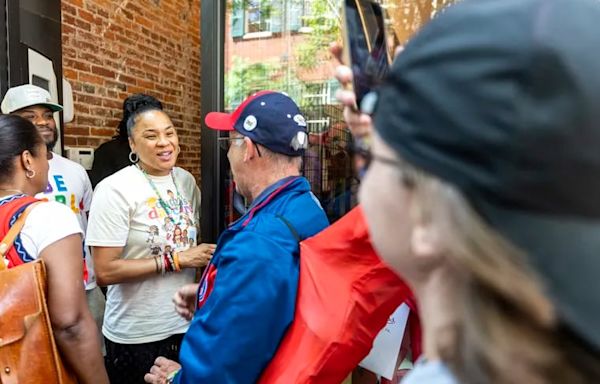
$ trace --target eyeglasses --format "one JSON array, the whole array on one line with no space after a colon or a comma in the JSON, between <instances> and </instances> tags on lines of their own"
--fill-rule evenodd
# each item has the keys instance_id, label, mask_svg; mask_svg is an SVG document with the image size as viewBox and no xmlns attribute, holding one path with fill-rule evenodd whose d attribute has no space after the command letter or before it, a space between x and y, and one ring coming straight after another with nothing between
<instances>
[{"instance_id":1,"label":"eyeglasses","mask_svg":"<svg viewBox=\"0 0 600 384\"><path fill-rule=\"evenodd\" d=\"M220 137L216 140L218 140L220 148L226 151L228 151L232 141L237 140L242 140L245 138L243 137Z\"/></svg>"},{"instance_id":2,"label":"eyeglasses","mask_svg":"<svg viewBox=\"0 0 600 384\"><path fill-rule=\"evenodd\" d=\"M409 188L413 188L416 184L416 177L414 173L406 170L406 166L400 159L396 159L378 155L371 153L370 161L374 161L394 167L401 171L401 179L404 185Z\"/></svg>"},{"instance_id":3,"label":"eyeglasses","mask_svg":"<svg viewBox=\"0 0 600 384\"><path fill-rule=\"evenodd\" d=\"M244 140L245 137L241 136L243 137L221 137L217 138L219 145L223 150L228 151L230 147L232 141L237 140ZM253 142L256 148L259 157L262 157L259 147L255 142Z\"/></svg>"},{"instance_id":4,"label":"eyeglasses","mask_svg":"<svg viewBox=\"0 0 600 384\"><path fill-rule=\"evenodd\" d=\"M371 153L370 156L370 160L373 161L373 160L378 162L396 167L401 168L403 167L403 162L397 159L390 158L378 155Z\"/></svg>"}]
</instances>

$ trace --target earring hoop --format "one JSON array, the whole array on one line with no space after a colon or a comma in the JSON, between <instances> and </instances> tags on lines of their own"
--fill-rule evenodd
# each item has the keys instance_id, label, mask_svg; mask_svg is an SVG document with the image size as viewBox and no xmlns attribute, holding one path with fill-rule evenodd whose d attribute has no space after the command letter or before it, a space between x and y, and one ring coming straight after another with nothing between
<instances>
[{"instance_id":1,"label":"earring hoop","mask_svg":"<svg viewBox=\"0 0 600 384\"><path fill-rule=\"evenodd\" d=\"M25 174L28 179L31 179L35 177L36 176L36 172L35 170L27 169Z\"/></svg>"},{"instance_id":2,"label":"earring hoop","mask_svg":"<svg viewBox=\"0 0 600 384\"><path fill-rule=\"evenodd\" d=\"M134 164L135 164L139 161L139 157L136 152L131 151L129 154L129 161Z\"/></svg>"}]
</instances>

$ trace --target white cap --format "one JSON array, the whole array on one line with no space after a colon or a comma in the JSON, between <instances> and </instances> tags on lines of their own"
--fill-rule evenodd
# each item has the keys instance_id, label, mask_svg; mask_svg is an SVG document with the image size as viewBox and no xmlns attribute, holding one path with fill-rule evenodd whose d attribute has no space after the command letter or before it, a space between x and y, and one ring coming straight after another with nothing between
<instances>
[{"instance_id":1,"label":"white cap","mask_svg":"<svg viewBox=\"0 0 600 384\"><path fill-rule=\"evenodd\" d=\"M47 107L54 112L62 111L63 107L60 105L52 102L49 92L44 89L34 85L28 84L17 86L17 87L10 88L7 92L0 106L2 113L8 114L26 107L37 105L41 105Z\"/></svg>"}]
</instances>

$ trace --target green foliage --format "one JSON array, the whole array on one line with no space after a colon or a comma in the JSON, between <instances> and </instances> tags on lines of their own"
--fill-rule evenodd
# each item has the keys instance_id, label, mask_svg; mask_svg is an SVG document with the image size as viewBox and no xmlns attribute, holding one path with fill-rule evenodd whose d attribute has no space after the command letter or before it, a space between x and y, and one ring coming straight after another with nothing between
<instances>
[{"instance_id":1,"label":"green foliage","mask_svg":"<svg viewBox=\"0 0 600 384\"><path fill-rule=\"evenodd\" d=\"M282 75L282 65L274 63L249 63L248 60L238 57L234 57L232 67L225 76L225 104L227 109L233 109L251 94L261 90L270 89L278 90L284 88L284 79Z\"/></svg>"},{"instance_id":2,"label":"green foliage","mask_svg":"<svg viewBox=\"0 0 600 384\"><path fill-rule=\"evenodd\" d=\"M263 9L269 13L272 8L273 0L229 0L227 3L228 9L246 9L252 6L260 5L261 10ZM265 12L264 16L269 16L270 14Z\"/></svg>"},{"instance_id":3,"label":"green foliage","mask_svg":"<svg viewBox=\"0 0 600 384\"><path fill-rule=\"evenodd\" d=\"M285 92L300 103L304 102L302 95L311 84L305 84L297 74L301 71L314 68L326 58L327 50L330 43L338 39L340 22L334 0L312 0L310 12L303 19L303 42L292 47L290 52L280 52L289 58L268 62L251 63L248 59L237 56L233 52L233 63L225 77L225 105L228 110L235 108L249 95L257 91L267 89ZM263 4L272 17L279 17L283 22L290 15L280 14L285 9L292 4L298 4L303 0L253 0L261 2L261 14ZM228 7L247 7L252 4L252 0L229 0ZM284 27L282 33L295 33Z\"/></svg>"},{"instance_id":4,"label":"green foliage","mask_svg":"<svg viewBox=\"0 0 600 384\"><path fill-rule=\"evenodd\" d=\"M308 32L306 36L305 42L296 47L295 54L300 67L308 69L314 68L323 58L323 53L327 51L329 44L334 41L338 40L341 22L338 11L335 5L337 2L322 0L313 0L311 5L312 9L309 15L304 17L304 24L307 28Z\"/></svg>"}]
</instances>

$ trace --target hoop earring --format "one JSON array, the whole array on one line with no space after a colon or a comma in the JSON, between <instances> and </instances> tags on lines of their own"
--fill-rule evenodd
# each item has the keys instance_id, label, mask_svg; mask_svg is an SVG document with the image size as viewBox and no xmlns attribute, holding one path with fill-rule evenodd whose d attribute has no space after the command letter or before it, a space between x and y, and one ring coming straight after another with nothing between
<instances>
[{"instance_id":1,"label":"hoop earring","mask_svg":"<svg viewBox=\"0 0 600 384\"><path fill-rule=\"evenodd\" d=\"M36 172L35 170L27 169L25 174L28 179L31 179L35 177L36 176Z\"/></svg>"},{"instance_id":2,"label":"hoop earring","mask_svg":"<svg viewBox=\"0 0 600 384\"><path fill-rule=\"evenodd\" d=\"M129 155L129 160L132 164L136 164L139 160L139 156L135 152L131 151Z\"/></svg>"}]
</instances>

